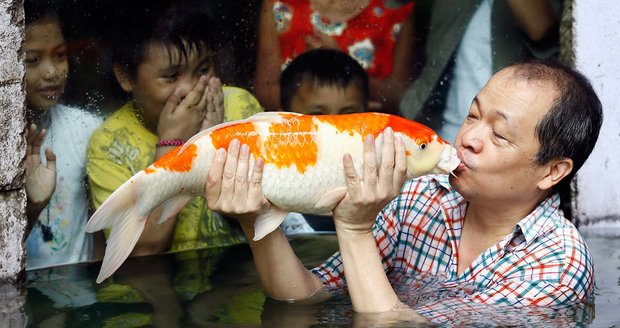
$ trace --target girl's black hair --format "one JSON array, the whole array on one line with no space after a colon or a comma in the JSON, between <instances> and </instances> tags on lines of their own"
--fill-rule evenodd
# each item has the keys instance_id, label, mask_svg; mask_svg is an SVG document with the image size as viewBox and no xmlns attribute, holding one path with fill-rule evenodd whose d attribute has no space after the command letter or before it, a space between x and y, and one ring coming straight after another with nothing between
<instances>
[{"instance_id":1,"label":"girl's black hair","mask_svg":"<svg viewBox=\"0 0 620 328\"><path fill-rule=\"evenodd\" d=\"M49 0L25 0L24 5L25 25L27 26L40 19L44 17L48 17L57 20L60 25L60 20L57 11L57 6L55 1Z\"/></svg>"}]
</instances>

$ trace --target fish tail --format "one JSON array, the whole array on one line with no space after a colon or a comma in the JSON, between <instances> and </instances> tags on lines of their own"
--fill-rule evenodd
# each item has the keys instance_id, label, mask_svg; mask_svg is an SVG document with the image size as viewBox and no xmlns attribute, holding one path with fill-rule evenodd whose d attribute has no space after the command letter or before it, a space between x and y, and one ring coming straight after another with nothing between
<instances>
[{"instance_id":1,"label":"fish tail","mask_svg":"<svg viewBox=\"0 0 620 328\"><path fill-rule=\"evenodd\" d=\"M123 184L108 197L91 217L85 227L85 231L91 233L107 228L111 228L101 269L97 280L98 284L114 273L131 253L143 231L154 208L159 205L157 200L146 201L145 197L151 198L139 188L144 188L146 173L142 171ZM167 200L162 203L164 209L158 223L162 222L176 214L187 202L192 196L181 194ZM149 219L159 219L154 216ZM163 198L167 195L160 194Z\"/></svg>"},{"instance_id":2,"label":"fish tail","mask_svg":"<svg viewBox=\"0 0 620 328\"><path fill-rule=\"evenodd\" d=\"M85 231L90 233L111 227L111 232L108 238L106 250L100 272L96 282L99 283L111 275L123 262L130 254L138 240L146 224L149 213L141 213L139 206L137 206L140 182L145 173L143 171L126 182L107 198L92 216L86 225Z\"/></svg>"},{"instance_id":3,"label":"fish tail","mask_svg":"<svg viewBox=\"0 0 620 328\"><path fill-rule=\"evenodd\" d=\"M107 246L100 271L98 276L95 282L100 283L111 275L116 271L129 255L133 249L143 231L148 220L135 217L135 211L125 219L116 221L113 226L107 241Z\"/></svg>"}]
</instances>

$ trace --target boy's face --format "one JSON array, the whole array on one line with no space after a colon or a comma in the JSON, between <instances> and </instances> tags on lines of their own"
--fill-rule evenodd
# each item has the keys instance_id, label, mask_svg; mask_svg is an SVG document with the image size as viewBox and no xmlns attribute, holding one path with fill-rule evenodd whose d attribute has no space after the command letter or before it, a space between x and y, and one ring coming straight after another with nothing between
<instances>
[{"instance_id":1,"label":"boy's face","mask_svg":"<svg viewBox=\"0 0 620 328\"><path fill-rule=\"evenodd\" d=\"M145 126L151 131L156 132L160 114L166 102L173 92L178 89L182 97L186 96L196 84L201 75L205 75L209 78L213 76L213 69L211 59L204 46L201 51L194 49L188 52L187 58L184 58L176 48L170 48L157 44L151 44L147 49L144 60L139 64L135 78L129 80L125 84L121 83L124 89L132 94L137 106L142 109Z\"/></svg>"},{"instance_id":2,"label":"boy's face","mask_svg":"<svg viewBox=\"0 0 620 328\"><path fill-rule=\"evenodd\" d=\"M291 100L290 111L305 114L318 115L323 114L327 114L331 115L363 112L364 108L364 103L362 94L356 86L352 83L345 87L337 85L320 85L313 81L303 80Z\"/></svg>"},{"instance_id":3,"label":"boy's face","mask_svg":"<svg viewBox=\"0 0 620 328\"><path fill-rule=\"evenodd\" d=\"M53 18L44 17L28 25L25 31L25 41L24 45L26 54L25 62L26 72L25 76L26 84L26 94L27 106L33 109L46 110L57 104L64 90L67 78L68 66L67 47L64 38L57 20Z\"/></svg>"}]
</instances>

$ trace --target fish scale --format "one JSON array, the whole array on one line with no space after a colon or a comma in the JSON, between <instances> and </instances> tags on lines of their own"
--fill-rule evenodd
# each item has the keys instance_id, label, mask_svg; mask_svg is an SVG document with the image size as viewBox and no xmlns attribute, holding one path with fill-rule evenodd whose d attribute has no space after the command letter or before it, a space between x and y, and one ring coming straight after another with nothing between
<instances>
[{"instance_id":1,"label":"fish scale","mask_svg":"<svg viewBox=\"0 0 620 328\"><path fill-rule=\"evenodd\" d=\"M255 224L255 240L259 240L276 229L290 211L322 215L331 211L347 193L342 162L345 154L350 154L357 172L362 172L364 137L369 134L376 137L377 165L379 161L381 142L380 134L389 126L402 139L406 150L408 178L431 173L450 173L459 163L455 150L428 127L401 117L377 113L367 113L313 116L293 113L264 112L243 120L225 123L200 132L180 147L168 153L144 170L133 176L106 199L86 224L86 231L91 233L111 226L101 270L96 282L101 282L115 271L132 252L154 208L161 207L163 211L158 221L160 223L176 215L191 198L204 192L207 177L216 149L227 148L232 140L237 139L243 144L248 144L252 162L259 157L264 161L262 188L264 196L273 204L268 211L259 215Z\"/></svg>"}]
</instances>

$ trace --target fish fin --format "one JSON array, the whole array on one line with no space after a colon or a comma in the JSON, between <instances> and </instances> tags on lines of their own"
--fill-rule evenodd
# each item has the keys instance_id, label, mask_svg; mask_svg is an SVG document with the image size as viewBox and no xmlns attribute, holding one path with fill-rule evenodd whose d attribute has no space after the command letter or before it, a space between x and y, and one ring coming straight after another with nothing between
<instances>
[{"instance_id":1,"label":"fish fin","mask_svg":"<svg viewBox=\"0 0 620 328\"><path fill-rule=\"evenodd\" d=\"M347 187L340 187L331 190L322 195L318 202L315 204L315 208L321 208L330 210L336 207L337 204L343 199L347 192Z\"/></svg>"},{"instance_id":2,"label":"fish fin","mask_svg":"<svg viewBox=\"0 0 620 328\"><path fill-rule=\"evenodd\" d=\"M129 217L123 220L116 221L112 228L110 235L107 241L107 245L101 268L98 276L95 282L99 283L111 276L121 265L130 254L138 240L148 220L143 220L133 217Z\"/></svg>"},{"instance_id":3,"label":"fish fin","mask_svg":"<svg viewBox=\"0 0 620 328\"><path fill-rule=\"evenodd\" d=\"M179 194L163 202L161 205L163 207L163 211L160 217L159 216L158 225L164 222L173 216L180 212L180 210L192 199L192 195L184 193L183 194Z\"/></svg>"},{"instance_id":4,"label":"fish fin","mask_svg":"<svg viewBox=\"0 0 620 328\"><path fill-rule=\"evenodd\" d=\"M114 191L100 206L91 217L88 221L85 227L85 231L91 233L113 226L118 221L130 216L135 217L137 215L131 215L132 212L136 210L135 207L137 199L137 185L144 173L141 172L131 178ZM141 221L146 219L147 215L143 217L139 216L137 220Z\"/></svg>"},{"instance_id":5,"label":"fish fin","mask_svg":"<svg viewBox=\"0 0 620 328\"><path fill-rule=\"evenodd\" d=\"M283 114L290 115L288 116L295 115L303 116L303 114L288 112L260 112L245 119L238 120L222 123L209 128L199 132L190 138L182 147L179 152L180 153L184 151L188 145L194 143L198 139L204 136L209 135L212 131L220 129L225 127L230 126L251 122L267 122L271 123L275 122L279 122L283 120Z\"/></svg>"},{"instance_id":6,"label":"fish fin","mask_svg":"<svg viewBox=\"0 0 620 328\"><path fill-rule=\"evenodd\" d=\"M272 208L265 213L260 214L257 218L254 226L255 228L255 232L253 240L257 241L261 239L279 227L284 220L288 214L288 212L277 208Z\"/></svg>"}]
</instances>

